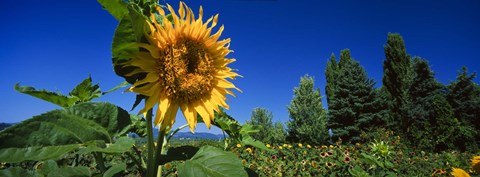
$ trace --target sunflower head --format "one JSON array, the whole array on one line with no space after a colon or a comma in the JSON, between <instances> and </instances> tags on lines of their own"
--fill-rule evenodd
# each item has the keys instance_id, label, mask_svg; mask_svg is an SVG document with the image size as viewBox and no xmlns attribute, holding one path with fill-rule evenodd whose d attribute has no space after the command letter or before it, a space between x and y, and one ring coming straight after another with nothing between
<instances>
[{"instance_id":1,"label":"sunflower head","mask_svg":"<svg viewBox=\"0 0 480 177\"><path fill-rule=\"evenodd\" d=\"M471 160L471 167L472 171L478 174L480 174L480 156L474 156Z\"/></svg>"},{"instance_id":2,"label":"sunflower head","mask_svg":"<svg viewBox=\"0 0 480 177\"><path fill-rule=\"evenodd\" d=\"M462 169L458 168L452 168L452 170L451 175L455 177L470 177L470 176L467 172Z\"/></svg>"},{"instance_id":3,"label":"sunflower head","mask_svg":"<svg viewBox=\"0 0 480 177\"><path fill-rule=\"evenodd\" d=\"M180 2L178 13L168 4L168 10L172 17L170 21L163 9L158 6L155 14L151 14L145 33L146 43L136 43L140 50L125 66L136 68L126 75L145 74L143 78L136 81L129 90L148 97L145 106L139 113L144 113L158 104L154 124L159 126L162 130L173 125L177 111L180 108L189 125L192 132L195 128L199 114L209 129L214 118L214 111L219 112L219 106L229 109L225 101L227 94L234 95L230 89L238 89L226 78L233 79L239 75L226 65L235 61L235 59L225 57L231 52L229 48L230 39L219 40L224 27L220 27L216 33L212 34L213 28L217 25L218 15L210 18L204 23L203 18L203 10L200 6L198 18L196 18L192 10L185 3Z\"/></svg>"}]
</instances>

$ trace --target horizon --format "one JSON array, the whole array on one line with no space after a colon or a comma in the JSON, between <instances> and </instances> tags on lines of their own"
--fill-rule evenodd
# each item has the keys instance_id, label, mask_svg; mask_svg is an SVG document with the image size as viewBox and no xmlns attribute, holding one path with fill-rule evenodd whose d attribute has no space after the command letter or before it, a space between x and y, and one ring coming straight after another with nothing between
<instances>
[{"instance_id":1,"label":"horizon","mask_svg":"<svg viewBox=\"0 0 480 177\"><path fill-rule=\"evenodd\" d=\"M333 52L338 59L340 50L349 48L353 58L359 62L379 89L382 83L384 53L383 48L389 32L399 33L403 36L408 55L421 57L428 60L437 80L444 85L455 80L458 72L465 65L470 73L479 72L480 66L480 35L477 31L480 19L480 2L472 1L453 2L449 1L425 2L410 1L394 2L386 2L375 0L359 2L330 2L286 1L274 0L270 1L227 0L223 1L185 1L196 15L201 4L206 18L219 13L218 23L226 27L220 39L232 38L230 49L236 51L226 57L238 59L230 65L244 77L231 81L243 92L235 92L236 98L229 96L227 102L231 108L226 112L243 124L248 120L253 109L260 106L272 112L274 122L279 121L285 124L289 119L287 108L293 96L293 88L298 86L301 76L308 74L315 77L315 87L320 89L323 99L323 106L327 108L325 97L325 69L327 61ZM4 77L0 80L2 101L0 115L0 122L9 123L16 123L60 107L39 99L13 91L14 83L67 94L76 85L90 74L94 84L98 83L103 91L109 90L124 80L115 74L111 65L111 42L114 30L118 22L95 1L77 3L54 0L23 2L7 0L0 2L0 18L6 26L0 30L0 36L4 41L1 45L0 57L4 63L0 71ZM92 101L108 101L129 111L135 99L135 94L117 91ZM218 128L209 131L204 125L198 125L195 132L222 133ZM174 129L186 123L182 114L178 113ZM176 10L179 1L160 1L160 3L169 2ZM140 110L136 108L131 114L135 114ZM477 76L474 81L478 84L480 80Z\"/></svg>"}]
</instances>

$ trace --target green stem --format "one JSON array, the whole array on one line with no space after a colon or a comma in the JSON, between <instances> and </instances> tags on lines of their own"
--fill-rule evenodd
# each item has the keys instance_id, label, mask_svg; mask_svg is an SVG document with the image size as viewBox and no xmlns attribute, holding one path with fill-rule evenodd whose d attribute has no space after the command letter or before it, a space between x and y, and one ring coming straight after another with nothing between
<instances>
[{"instance_id":1,"label":"green stem","mask_svg":"<svg viewBox=\"0 0 480 177\"><path fill-rule=\"evenodd\" d=\"M105 168L104 160L102 154L103 153L98 152L94 152L94 157L97 164L97 168L101 171L102 175L106 170L106 166Z\"/></svg>"},{"instance_id":2,"label":"green stem","mask_svg":"<svg viewBox=\"0 0 480 177\"><path fill-rule=\"evenodd\" d=\"M169 135L167 139L167 142L169 142L172 137L179 131L184 128L188 127L189 125L190 124L186 124L184 125L183 125L178 128Z\"/></svg>"},{"instance_id":3,"label":"green stem","mask_svg":"<svg viewBox=\"0 0 480 177\"><path fill-rule=\"evenodd\" d=\"M139 160L140 158L141 164L143 169L146 169L147 167L146 163L145 163L144 159L141 154L140 150L135 146L131 147L135 150L134 151L138 157Z\"/></svg>"},{"instance_id":4,"label":"green stem","mask_svg":"<svg viewBox=\"0 0 480 177\"><path fill-rule=\"evenodd\" d=\"M147 151L148 149L147 156L147 162L148 160L147 167L147 177L152 177L156 176L154 174L156 170L153 165L154 165L155 160L153 155L154 155L153 133L152 120L152 109L151 109L147 111L146 119L147 129Z\"/></svg>"},{"instance_id":5,"label":"green stem","mask_svg":"<svg viewBox=\"0 0 480 177\"><path fill-rule=\"evenodd\" d=\"M153 168L155 169L154 176L157 176L158 171L158 167L160 163L160 157L163 146L163 142L165 138L166 132L165 130L159 130L159 134L157 138L157 144L155 154L155 159Z\"/></svg>"}]
</instances>

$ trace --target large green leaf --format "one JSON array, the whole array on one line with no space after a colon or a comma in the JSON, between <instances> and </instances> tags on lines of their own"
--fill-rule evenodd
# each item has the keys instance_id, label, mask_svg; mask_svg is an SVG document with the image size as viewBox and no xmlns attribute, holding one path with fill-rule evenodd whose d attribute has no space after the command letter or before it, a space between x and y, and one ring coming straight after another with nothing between
<instances>
[{"instance_id":1,"label":"large green leaf","mask_svg":"<svg viewBox=\"0 0 480 177\"><path fill-rule=\"evenodd\" d=\"M166 155L161 155L160 160L160 165L162 165L169 162L176 161L184 161L190 159L198 152L199 148L194 146L179 146L181 147L177 147L169 148Z\"/></svg>"},{"instance_id":2,"label":"large green leaf","mask_svg":"<svg viewBox=\"0 0 480 177\"><path fill-rule=\"evenodd\" d=\"M77 102L86 102L99 97L103 94L102 93L98 84L92 85L92 80L90 76L84 80L73 89L69 94L72 98L73 97L77 98Z\"/></svg>"},{"instance_id":3,"label":"large green leaf","mask_svg":"<svg viewBox=\"0 0 480 177\"><path fill-rule=\"evenodd\" d=\"M243 167L241 162L236 155L230 152L227 152L217 148L209 146L202 146L199 150L191 160L188 160L184 163L177 166L179 176L198 177L224 177L237 176L235 177L247 176L247 174Z\"/></svg>"},{"instance_id":4,"label":"large green leaf","mask_svg":"<svg viewBox=\"0 0 480 177\"><path fill-rule=\"evenodd\" d=\"M125 163L121 163L119 164L115 164L106 171L105 172L103 175L103 177L111 177L118 173L119 173L126 170L127 165Z\"/></svg>"},{"instance_id":5,"label":"large green leaf","mask_svg":"<svg viewBox=\"0 0 480 177\"><path fill-rule=\"evenodd\" d=\"M88 167L79 166L77 167L65 167L59 168L54 171L51 172L46 176L51 177L88 177L92 176L92 175Z\"/></svg>"},{"instance_id":6,"label":"large green leaf","mask_svg":"<svg viewBox=\"0 0 480 177\"><path fill-rule=\"evenodd\" d=\"M105 9L113 16L118 20L121 20L124 15L128 13L128 11L126 7L128 5L122 0L98 0L98 1L102 6Z\"/></svg>"},{"instance_id":7,"label":"large green leaf","mask_svg":"<svg viewBox=\"0 0 480 177\"><path fill-rule=\"evenodd\" d=\"M28 174L30 173L26 170L20 167L11 167L6 169L0 170L0 176L5 177L20 177L29 176L33 176L32 174Z\"/></svg>"},{"instance_id":8,"label":"large green leaf","mask_svg":"<svg viewBox=\"0 0 480 177\"><path fill-rule=\"evenodd\" d=\"M130 123L130 116L126 111L116 106L109 103L82 103L63 110L54 110L32 118L10 127L0 132L0 148L5 148L16 147L21 148L31 146L49 146L73 144L78 144L94 140L102 140L106 142L111 142L111 137L120 131Z\"/></svg>"},{"instance_id":9,"label":"large green leaf","mask_svg":"<svg viewBox=\"0 0 480 177\"><path fill-rule=\"evenodd\" d=\"M130 151L131 147L135 144L135 140L131 138L127 137L120 137L115 143L111 144L105 144L106 147L100 147L95 143L86 147L86 148L81 149L78 153L80 154L84 154L94 152L113 153L122 153Z\"/></svg>"},{"instance_id":10,"label":"large green leaf","mask_svg":"<svg viewBox=\"0 0 480 177\"><path fill-rule=\"evenodd\" d=\"M70 145L50 146L44 147L40 147L14 148L8 148L0 149L0 162L14 163L18 162L29 161L38 161L50 159L57 159L62 157L66 154L74 150L80 146L79 144L72 144Z\"/></svg>"},{"instance_id":11,"label":"large green leaf","mask_svg":"<svg viewBox=\"0 0 480 177\"><path fill-rule=\"evenodd\" d=\"M58 105L62 107L69 107L75 104L78 100L78 98L65 96L59 93L52 92L45 90L37 90L33 87L25 86L21 86L17 83L14 88L17 91L21 93L27 94L38 98L52 103Z\"/></svg>"}]
</instances>

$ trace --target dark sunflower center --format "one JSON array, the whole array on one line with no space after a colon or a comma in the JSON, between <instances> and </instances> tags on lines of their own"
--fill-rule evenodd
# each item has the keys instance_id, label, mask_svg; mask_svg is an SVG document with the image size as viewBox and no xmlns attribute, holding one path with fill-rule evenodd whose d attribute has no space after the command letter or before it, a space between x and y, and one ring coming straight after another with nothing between
<instances>
[{"instance_id":1,"label":"dark sunflower center","mask_svg":"<svg viewBox=\"0 0 480 177\"><path fill-rule=\"evenodd\" d=\"M211 59L207 50L202 43L188 39L183 39L165 49L161 54L163 57L157 62L159 70L160 77L163 83L162 84L167 90L167 95L177 101L188 102L195 101L210 92L213 87L214 77L214 67L213 60Z\"/></svg>"}]
</instances>

